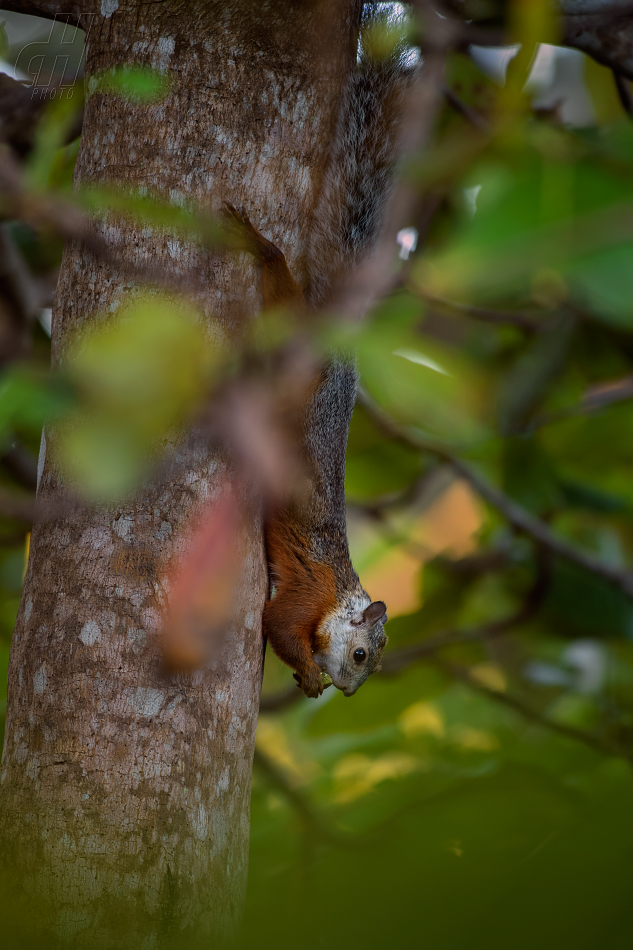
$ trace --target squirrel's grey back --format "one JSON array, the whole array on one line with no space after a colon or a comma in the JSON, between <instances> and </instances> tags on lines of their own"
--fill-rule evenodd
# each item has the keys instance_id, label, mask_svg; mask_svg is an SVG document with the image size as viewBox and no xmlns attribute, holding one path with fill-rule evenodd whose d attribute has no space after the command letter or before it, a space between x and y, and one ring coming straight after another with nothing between
<instances>
[{"instance_id":1,"label":"squirrel's grey back","mask_svg":"<svg viewBox=\"0 0 633 950\"><path fill-rule=\"evenodd\" d=\"M329 161L315 209L307 258L310 264L308 299L315 308L326 303L332 291L345 275L371 248L378 235L398 160L399 123L404 97L413 72L407 67L402 44L382 59L364 50L361 40L358 61L344 89ZM305 415L304 442L313 478L313 492L305 516L310 523L311 554L317 560L324 560L334 566L339 590L356 588L359 582L350 562L347 544L344 485L345 457L348 431L355 400L357 374L352 361L334 357L323 372ZM372 4L365 4L364 25L374 25L385 17L374 12Z\"/></svg>"},{"instance_id":2,"label":"squirrel's grey back","mask_svg":"<svg viewBox=\"0 0 633 950\"><path fill-rule=\"evenodd\" d=\"M364 4L358 60L344 88L329 160L314 211L307 257L309 270L308 300L315 306L323 305L334 287L343 279L346 272L370 249L380 230L385 206L394 177L399 155L399 128L403 101L413 70L407 63L408 50L404 42L397 43L388 55L380 58L364 47L362 39L363 31L381 24L387 25L394 14L376 11L374 4Z\"/></svg>"}]
</instances>

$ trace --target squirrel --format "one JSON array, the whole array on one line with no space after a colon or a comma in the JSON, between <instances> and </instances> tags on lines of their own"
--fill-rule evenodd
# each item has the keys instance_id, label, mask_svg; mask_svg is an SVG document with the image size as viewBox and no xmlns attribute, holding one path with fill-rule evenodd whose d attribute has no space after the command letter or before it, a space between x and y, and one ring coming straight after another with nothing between
<instances>
[{"instance_id":1,"label":"squirrel","mask_svg":"<svg viewBox=\"0 0 633 950\"><path fill-rule=\"evenodd\" d=\"M352 566L347 542L344 488L345 454L348 430L355 399L356 374L353 366L333 359L322 370L303 413L300 429L301 453L310 476L310 492L270 511L265 521L265 540L268 563L276 594L264 604L263 632L277 656L294 670L295 679L306 695L315 699L324 691L323 673L347 696L352 696L372 672L377 671L387 638L384 632L386 607L383 601L371 602ZM308 301L291 274L282 251L253 226L246 214L225 201L222 206L225 222L236 237L236 246L251 253L260 267L264 310L286 305L306 310Z\"/></svg>"},{"instance_id":2,"label":"squirrel","mask_svg":"<svg viewBox=\"0 0 633 950\"><path fill-rule=\"evenodd\" d=\"M347 542L344 488L345 453L357 382L355 366L334 358L323 367L303 412L299 436L301 454L311 479L309 493L269 512L265 522L265 539L269 569L276 593L264 605L263 632L277 656L294 670L294 677L307 696L317 698L324 689L323 673L347 696L352 696L371 674L378 670L387 638L383 628L387 619L384 601L371 601L352 566ZM344 90L328 164L314 211L308 253L308 286L305 294L294 279L281 250L258 231L243 211L224 201L223 217L236 239L236 246L251 253L260 267L264 310L285 305L299 313L322 306L344 273L363 256L377 235L397 161L401 105L414 69L405 38L395 43L389 54L374 55L369 38L374 27L395 26L393 9L367 2L362 5L359 26L359 55Z\"/></svg>"}]
</instances>

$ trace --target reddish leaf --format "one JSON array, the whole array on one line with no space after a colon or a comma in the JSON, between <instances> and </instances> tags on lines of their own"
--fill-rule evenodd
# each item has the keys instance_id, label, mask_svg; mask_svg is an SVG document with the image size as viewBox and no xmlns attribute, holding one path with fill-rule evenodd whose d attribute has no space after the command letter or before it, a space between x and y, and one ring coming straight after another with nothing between
<instances>
[{"instance_id":1,"label":"reddish leaf","mask_svg":"<svg viewBox=\"0 0 633 950\"><path fill-rule=\"evenodd\" d=\"M163 630L162 646L163 658L166 667L174 671L185 671L200 668L220 652L232 615L235 589L241 573L242 561L242 548L241 541L243 522L242 508L232 487L225 483L218 498L202 512L193 531L187 553L172 576L169 614Z\"/></svg>"}]
</instances>

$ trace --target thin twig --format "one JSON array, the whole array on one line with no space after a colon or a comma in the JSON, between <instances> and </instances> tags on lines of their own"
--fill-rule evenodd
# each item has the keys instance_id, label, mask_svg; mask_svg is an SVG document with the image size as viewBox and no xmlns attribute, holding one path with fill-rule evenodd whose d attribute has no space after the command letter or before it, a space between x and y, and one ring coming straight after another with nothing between
<instances>
[{"instance_id":1,"label":"thin twig","mask_svg":"<svg viewBox=\"0 0 633 950\"><path fill-rule=\"evenodd\" d=\"M503 691L493 689L483 684L466 668L436 657L432 660L438 667L476 691L490 699L511 709L524 717L548 730L582 743L601 754L622 757L633 765L633 754L623 749L619 745L590 732L555 721L541 713L520 697Z\"/></svg>"},{"instance_id":2,"label":"thin twig","mask_svg":"<svg viewBox=\"0 0 633 950\"><path fill-rule=\"evenodd\" d=\"M435 562L447 571L459 577L470 578L476 578L485 574L501 570L508 566L510 562L512 547L510 534L498 546L483 550L463 557L456 560L442 555L436 557Z\"/></svg>"},{"instance_id":3,"label":"thin twig","mask_svg":"<svg viewBox=\"0 0 633 950\"><path fill-rule=\"evenodd\" d=\"M474 628L470 630L466 629L442 632L430 637L423 641L385 655L381 665L381 673L388 676L404 671L414 664L434 656L439 651L447 647L468 643L478 642L483 639L483 628Z\"/></svg>"},{"instance_id":4,"label":"thin twig","mask_svg":"<svg viewBox=\"0 0 633 950\"><path fill-rule=\"evenodd\" d=\"M32 523L34 514L35 504L35 496L26 495L10 492L0 486L0 515L22 521L28 524Z\"/></svg>"},{"instance_id":5,"label":"thin twig","mask_svg":"<svg viewBox=\"0 0 633 950\"><path fill-rule=\"evenodd\" d=\"M531 619L542 603L549 586L549 564L547 559L540 559L536 579L525 597L523 602L515 612L507 616L472 629L458 629L439 633L421 642L386 655L382 662L381 671L388 675L393 675L420 661L434 656L443 648L460 644L476 642L485 643L502 635Z\"/></svg>"},{"instance_id":6,"label":"thin twig","mask_svg":"<svg viewBox=\"0 0 633 950\"><path fill-rule=\"evenodd\" d=\"M304 697L303 691L296 684L287 689L274 693L266 695L261 695L260 700L259 709L260 713L275 713L296 704L296 702Z\"/></svg>"},{"instance_id":7,"label":"thin twig","mask_svg":"<svg viewBox=\"0 0 633 950\"><path fill-rule=\"evenodd\" d=\"M628 376L613 383L607 383L593 386L585 393L577 404L536 417L529 425L529 430L534 431L545 426L557 423L570 418L602 411L616 404L630 400L633 396L633 377Z\"/></svg>"},{"instance_id":8,"label":"thin twig","mask_svg":"<svg viewBox=\"0 0 633 950\"><path fill-rule=\"evenodd\" d=\"M0 278L5 294L10 300L16 315L21 325L29 329L38 310L39 297L37 285L13 239L9 228L4 223L0 228Z\"/></svg>"},{"instance_id":9,"label":"thin twig","mask_svg":"<svg viewBox=\"0 0 633 950\"><path fill-rule=\"evenodd\" d=\"M628 80L620 73L615 70L612 70L618 95L623 108L629 117L633 118L633 95Z\"/></svg>"},{"instance_id":10,"label":"thin twig","mask_svg":"<svg viewBox=\"0 0 633 950\"><path fill-rule=\"evenodd\" d=\"M402 490L391 492L366 502L347 500L346 504L348 509L373 518L388 510L409 508L413 506L418 513L428 509L435 500L440 497L453 480L451 473L439 468L435 468L429 471L425 472Z\"/></svg>"},{"instance_id":11,"label":"thin twig","mask_svg":"<svg viewBox=\"0 0 633 950\"><path fill-rule=\"evenodd\" d=\"M484 322L496 325L512 325L528 331L539 331L543 329L545 323L531 311L502 311L485 308L446 299L429 293L414 287L413 292L435 307L465 315Z\"/></svg>"},{"instance_id":12,"label":"thin twig","mask_svg":"<svg viewBox=\"0 0 633 950\"><path fill-rule=\"evenodd\" d=\"M382 536L391 547L396 546L405 551L422 563L432 560L435 554L433 550L421 542L415 540L404 530L392 526L383 509L368 507L363 510L366 516L378 525Z\"/></svg>"},{"instance_id":13,"label":"thin twig","mask_svg":"<svg viewBox=\"0 0 633 950\"><path fill-rule=\"evenodd\" d=\"M532 515L462 460L457 457L443 444L436 442L398 424L364 392L360 390L358 400L385 434L418 450L431 453L451 466L453 470L468 482L481 497L500 512L513 526L556 555L602 578L621 590L628 596L633 598L633 573L608 564L579 549L548 527L544 522Z\"/></svg>"},{"instance_id":14,"label":"thin twig","mask_svg":"<svg viewBox=\"0 0 633 950\"><path fill-rule=\"evenodd\" d=\"M307 828L311 829L319 839L327 841L332 844L348 846L354 842L354 836L345 833L326 823L308 798L288 782L286 777L269 756L256 746L254 753L254 765L266 778L287 800L301 818Z\"/></svg>"},{"instance_id":15,"label":"thin twig","mask_svg":"<svg viewBox=\"0 0 633 950\"><path fill-rule=\"evenodd\" d=\"M463 101L454 91L449 85L443 84L443 95L447 102L469 122L472 126L485 133L490 133L491 127L487 118Z\"/></svg>"}]
</instances>

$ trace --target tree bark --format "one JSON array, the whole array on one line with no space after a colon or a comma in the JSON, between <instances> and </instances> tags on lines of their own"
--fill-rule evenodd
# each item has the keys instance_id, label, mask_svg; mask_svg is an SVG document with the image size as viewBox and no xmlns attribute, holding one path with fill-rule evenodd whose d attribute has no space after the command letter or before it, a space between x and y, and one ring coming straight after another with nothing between
<instances>
[{"instance_id":1,"label":"tree bark","mask_svg":"<svg viewBox=\"0 0 633 950\"><path fill-rule=\"evenodd\" d=\"M0 777L6 881L16 907L37 900L28 926L47 933L47 946L159 947L178 934L190 945L231 932L238 918L246 882L251 768L263 655L260 622L267 583L260 522L251 523L236 541L246 553L237 614L220 662L189 677L168 678L160 669L158 638L168 598L164 570L183 554L185 527L195 511L215 496L225 461L207 450L190 456L178 473L146 486L129 502L107 510L84 507L56 519L42 515L58 509L66 490L50 456L56 432L48 429L42 443L36 523L10 664L6 737ZM245 205L258 227L282 248L296 274L324 167L343 80L353 64L358 0L256 4L246 0L189 5L103 2L89 32L85 86L96 71L132 63L150 65L169 76L168 96L156 105L138 105L99 90L88 95L75 180L79 183L118 183L155 192L175 202L218 208L222 199ZM112 217L95 225L121 258L155 266L178 280L195 270L208 278L208 290L197 297L204 311L222 317L229 332L244 314L258 310L257 274L253 266L224 256L213 260L186 241ZM53 362L62 360L69 333L106 317L136 288L127 276L72 244L65 251L53 318ZM39 11L50 15L49 1Z\"/></svg>"}]
</instances>

